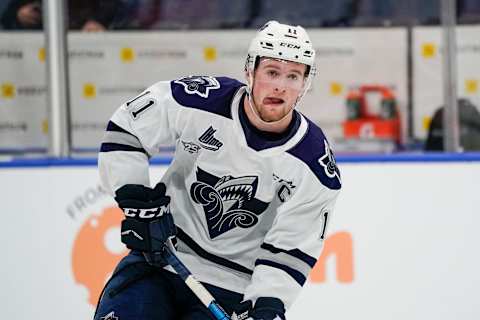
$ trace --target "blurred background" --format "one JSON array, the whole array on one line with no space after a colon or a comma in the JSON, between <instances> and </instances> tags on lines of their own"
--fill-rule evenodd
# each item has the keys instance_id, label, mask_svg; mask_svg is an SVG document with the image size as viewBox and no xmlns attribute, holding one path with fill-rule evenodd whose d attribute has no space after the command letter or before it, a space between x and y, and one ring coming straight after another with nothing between
<instances>
[{"instance_id":1,"label":"blurred background","mask_svg":"<svg viewBox=\"0 0 480 320\"><path fill-rule=\"evenodd\" d=\"M299 24L309 29L317 54L318 75L300 110L324 129L338 152L371 152L390 153L410 151L444 151L442 106L454 101L457 117L451 118L447 126L458 126L456 136L446 135L457 143L447 151L470 151L480 149L479 40L480 0L449 0L450 8L443 8L447 18L442 20L441 0L336 0L300 0L296 1L270 0L181 0L115 0L81 1L65 1L64 23L68 28L64 47L66 59L64 88L66 92L66 116L61 119L67 122L67 150L62 155L92 156L97 151L106 121L118 106L154 82L195 74L224 75L244 80L243 65L250 38L258 27L272 19L291 24ZM48 153L52 130L48 98L50 87L46 58L46 38L49 32L43 20L48 14L42 1L2 0L0 7L0 154L28 155ZM444 43L449 18L458 25L450 44L458 49L447 56ZM56 59L52 64L62 64Z\"/></svg>"},{"instance_id":2,"label":"blurred background","mask_svg":"<svg viewBox=\"0 0 480 320\"><path fill-rule=\"evenodd\" d=\"M119 223L123 216L112 199L98 183L96 157L108 119L119 106L155 82L193 75L229 76L244 81L243 68L248 46L257 29L269 20L302 25L308 31L316 50L317 76L299 109L323 129L334 148L342 175L343 188L323 252L299 300L289 312L289 319L480 319L480 298L479 214L480 200L476 194L480 173L480 0L96 0L0 0L0 194L5 222L0 241L5 245L6 257L1 264L0 303L5 319L91 319L100 291L118 260L126 253L119 236ZM152 181L159 179L169 165L175 148L165 145L152 160Z\"/></svg>"}]
</instances>

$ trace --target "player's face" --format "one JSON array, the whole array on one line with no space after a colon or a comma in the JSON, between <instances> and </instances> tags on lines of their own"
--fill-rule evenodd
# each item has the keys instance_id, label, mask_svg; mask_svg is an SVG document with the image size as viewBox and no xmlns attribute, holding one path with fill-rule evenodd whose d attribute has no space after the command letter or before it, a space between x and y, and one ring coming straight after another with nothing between
<instances>
[{"instance_id":1,"label":"player's face","mask_svg":"<svg viewBox=\"0 0 480 320\"><path fill-rule=\"evenodd\" d=\"M306 65L299 63L282 60L266 58L262 58L254 73L253 94L253 99L255 107L260 117L263 121L270 122L277 121L283 118L290 112L303 88L305 80Z\"/></svg>"}]
</instances>

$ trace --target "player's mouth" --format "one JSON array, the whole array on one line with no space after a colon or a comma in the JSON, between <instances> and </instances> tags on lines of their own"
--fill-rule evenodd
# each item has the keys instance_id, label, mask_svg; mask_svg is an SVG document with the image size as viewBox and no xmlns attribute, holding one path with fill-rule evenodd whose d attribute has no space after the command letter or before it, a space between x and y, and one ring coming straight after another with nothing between
<instances>
[{"instance_id":1,"label":"player's mouth","mask_svg":"<svg viewBox=\"0 0 480 320\"><path fill-rule=\"evenodd\" d=\"M268 105L280 105L284 103L284 100L280 98L272 97L267 97L263 99L263 104Z\"/></svg>"}]
</instances>

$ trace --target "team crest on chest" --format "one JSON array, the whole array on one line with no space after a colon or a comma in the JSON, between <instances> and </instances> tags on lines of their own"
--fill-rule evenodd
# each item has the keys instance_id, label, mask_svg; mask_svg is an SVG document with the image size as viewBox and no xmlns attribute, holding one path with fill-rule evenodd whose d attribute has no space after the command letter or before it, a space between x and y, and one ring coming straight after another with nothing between
<instances>
[{"instance_id":1,"label":"team crest on chest","mask_svg":"<svg viewBox=\"0 0 480 320\"><path fill-rule=\"evenodd\" d=\"M252 227L258 223L258 216L268 207L268 203L262 201L255 198L258 184L258 176L246 176L234 177L230 175L218 177L207 172L197 167L197 181L192 184L190 190L190 196L195 203L202 205L206 218L210 238L213 239L224 233L237 227L242 228L248 228Z\"/></svg>"},{"instance_id":2,"label":"team crest on chest","mask_svg":"<svg viewBox=\"0 0 480 320\"><path fill-rule=\"evenodd\" d=\"M204 98L208 98L210 90L215 90L220 88L220 84L216 78L208 76L190 76L188 77L182 78L174 81L175 83L183 85L184 89L187 94L193 95L197 95Z\"/></svg>"}]
</instances>

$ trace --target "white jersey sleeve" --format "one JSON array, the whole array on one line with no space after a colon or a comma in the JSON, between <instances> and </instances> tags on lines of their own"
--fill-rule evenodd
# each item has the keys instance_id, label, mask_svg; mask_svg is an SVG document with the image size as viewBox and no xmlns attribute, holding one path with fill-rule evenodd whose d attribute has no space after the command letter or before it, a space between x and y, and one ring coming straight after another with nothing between
<instances>
[{"instance_id":1,"label":"white jersey sleeve","mask_svg":"<svg viewBox=\"0 0 480 320\"><path fill-rule=\"evenodd\" d=\"M170 86L170 82L158 82L147 89L138 96L120 106L109 121L99 155L99 167L101 183L112 194L119 188L125 184L139 184L150 186L148 164L148 159L159 152L161 145L174 145L179 134L176 129L176 121L180 110L172 100Z\"/></svg>"},{"instance_id":2,"label":"white jersey sleeve","mask_svg":"<svg viewBox=\"0 0 480 320\"><path fill-rule=\"evenodd\" d=\"M340 174L333 155L328 143L318 128L316 133L308 135L298 146L297 150L291 152L292 157L284 160L284 165L291 174L297 178L298 183L291 198L276 209L277 213L271 227L265 236L256 260L251 282L247 287L245 293L245 298L255 301L260 297L275 297L280 299L288 309L297 297L321 253L328 225L341 187ZM313 132L315 127L311 125Z\"/></svg>"},{"instance_id":3,"label":"white jersey sleeve","mask_svg":"<svg viewBox=\"0 0 480 320\"><path fill-rule=\"evenodd\" d=\"M331 216L338 192L334 190L327 190L321 193L310 192L310 197L305 198L305 191L301 187L291 199L283 206L278 209L278 214L270 230L266 235L259 255L256 261L251 283L246 289L245 298L255 301L260 297L276 297L282 300L286 307L289 308L298 295L307 278L309 273L315 264L321 252L329 220ZM312 185L306 187L304 183L303 188L317 189L323 186Z\"/></svg>"}]
</instances>

